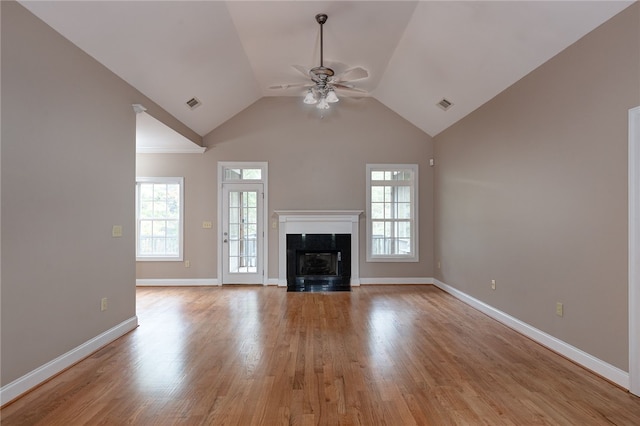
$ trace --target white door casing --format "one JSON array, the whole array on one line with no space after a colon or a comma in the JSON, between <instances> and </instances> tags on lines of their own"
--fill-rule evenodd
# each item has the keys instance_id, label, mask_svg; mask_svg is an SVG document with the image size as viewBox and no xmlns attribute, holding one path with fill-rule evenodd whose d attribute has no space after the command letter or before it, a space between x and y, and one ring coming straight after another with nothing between
<instances>
[{"instance_id":1,"label":"white door casing","mask_svg":"<svg viewBox=\"0 0 640 426\"><path fill-rule=\"evenodd\" d=\"M268 233L265 229L268 207L268 164L264 162L218 162L218 235L217 275L219 284L267 284L268 246ZM245 171L258 172L249 177L241 177L235 172L244 169L243 176Z\"/></svg>"},{"instance_id":2,"label":"white door casing","mask_svg":"<svg viewBox=\"0 0 640 426\"><path fill-rule=\"evenodd\" d=\"M628 236L629 301L629 391L634 394L640 396L640 106L629 110L628 172L628 204L629 208L628 221Z\"/></svg>"}]
</instances>

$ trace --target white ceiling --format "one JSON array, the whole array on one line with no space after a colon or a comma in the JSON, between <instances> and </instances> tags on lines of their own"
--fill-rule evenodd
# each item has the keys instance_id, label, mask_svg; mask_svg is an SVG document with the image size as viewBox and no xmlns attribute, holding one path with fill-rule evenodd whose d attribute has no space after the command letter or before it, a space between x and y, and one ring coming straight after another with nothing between
<instances>
[{"instance_id":1,"label":"white ceiling","mask_svg":"<svg viewBox=\"0 0 640 426\"><path fill-rule=\"evenodd\" d=\"M200 135L206 134L263 96L302 96L304 89L296 88L274 90L267 87L276 84L305 82L305 78L290 65L301 65L307 68L319 65L319 27L314 18L317 13L329 14L324 29L324 62L339 73L351 67L362 67L369 71L369 78L354 83L432 137L450 126L599 25L630 5L634 1L330 1L52 1L45 1L20 1L24 6L78 46L157 103ZM435 105L444 97L455 105L446 112ZM184 103L194 96L203 104L192 111Z\"/></svg>"}]
</instances>

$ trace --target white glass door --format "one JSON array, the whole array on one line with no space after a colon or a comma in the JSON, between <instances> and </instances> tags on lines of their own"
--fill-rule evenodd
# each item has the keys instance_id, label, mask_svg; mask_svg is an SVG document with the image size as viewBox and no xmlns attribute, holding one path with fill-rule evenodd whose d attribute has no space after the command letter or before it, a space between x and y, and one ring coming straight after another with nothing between
<instances>
[{"instance_id":1,"label":"white glass door","mask_svg":"<svg viewBox=\"0 0 640 426\"><path fill-rule=\"evenodd\" d=\"M259 183L244 183L240 184L223 184L222 248L223 277L223 284L263 284L263 276L263 185Z\"/></svg>"}]
</instances>

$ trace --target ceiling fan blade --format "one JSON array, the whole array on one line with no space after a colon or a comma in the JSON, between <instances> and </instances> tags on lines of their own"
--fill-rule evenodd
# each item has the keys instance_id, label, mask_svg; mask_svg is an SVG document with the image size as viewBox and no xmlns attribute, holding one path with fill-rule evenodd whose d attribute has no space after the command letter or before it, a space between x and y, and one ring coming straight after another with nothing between
<instances>
[{"instance_id":1,"label":"ceiling fan blade","mask_svg":"<svg viewBox=\"0 0 640 426\"><path fill-rule=\"evenodd\" d=\"M361 89L356 88L351 85L346 85L338 83L334 83L333 86L335 88L342 91L347 91L364 94L368 94L368 91Z\"/></svg>"},{"instance_id":2,"label":"ceiling fan blade","mask_svg":"<svg viewBox=\"0 0 640 426\"><path fill-rule=\"evenodd\" d=\"M313 86L313 84L305 83L293 83L291 84L286 84L274 85L267 87L270 89L284 89L302 87L308 87Z\"/></svg>"},{"instance_id":3,"label":"ceiling fan blade","mask_svg":"<svg viewBox=\"0 0 640 426\"><path fill-rule=\"evenodd\" d=\"M354 81L363 79L369 77L368 71L360 67L356 67L345 71L345 72L340 75L336 77L335 81L338 82Z\"/></svg>"},{"instance_id":4,"label":"ceiling fan blade","mask_svg":"<svg viewBox=\"0 0 640 426\"><path fill-rule=\"evenodd\" d=\"M309 78L309 70L299 65L292 65L292 67L302 74L304 77Z\"/></svg>"}]
</instances>

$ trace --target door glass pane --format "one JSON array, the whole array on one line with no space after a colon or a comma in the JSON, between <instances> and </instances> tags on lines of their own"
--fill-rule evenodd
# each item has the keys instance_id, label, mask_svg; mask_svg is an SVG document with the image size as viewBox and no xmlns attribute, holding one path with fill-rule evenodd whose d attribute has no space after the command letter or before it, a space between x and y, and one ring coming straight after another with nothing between
<instances>
[{"instance_id":1,"label":"door glass pane","mask_svg":"<svg viewBox=\"0 0 640 426\"><path fill-rule=\"evenodd\" d=\"M242 179L251 180L258 180L262 179L261 173L263 169L244 169L243 168Z\"/></svg>"},{"instance_id":2,"label":"door glass pane","mask_svg":"<svg viewBox=\"0 0 640 426\"><path fill-rule=\"evenodd\" d=\"M237 240L229 240L229 253L230 257L237 257L239 253L239 249L238 248L239 244Z\"/></svg>"},{"instance_id":3,"label":"door glass pane","mask_svg":"<svg viewBox=\"0 0 640 426\"><path fill-rule=\"evenodd\" d=\"M239 236L239 225L237 224L230 224L229 227L229 238L232 239L237 239Z\"/></svg>"},{"instance_id":4,"label":"door glass pane","mask_svg":"<svg viewBox=\"0 0 640 426\"><path fill-rule=\"evenodd\" d=\"M229 224L231 225L235 225L241 223L240 220L240 208L230 207L229 210Z\"/></svg>"},{"instance_id":5,"label":"door glass pane","mask_svg":"<svg viewBox=\"0 0 640 426\"><path fill-rule=\"evenodd\" d=\"M224 179L233 181L234 180L262 180L262 169L260 168L252 169L254 168L249 168L245 169L241 168L225 168L224 173Z\"/></svg>"},{"instance_id":6,"label":"door glass pane","mask_svg":"<svg viewBox=\"0 0 640 426\"><path fill-rule=\"evenodd\" d=\"M237 180L241 179L242 173L242 169L234 169L226 168L225 171L225 180Z\"/></svg>"},{"instance_id":7,"label":"door glass pane","mask_svg":"<svg viewBox=\"0 0 640 426\"><path fill-rule=\"evenodd\" d=\"M258 191L230 191L229 196L230 205L229 210L229 273L257 273L257 227Z\"/></svg>"},{"instance_id":8,"label":"door glass pane","mask_svg":"<svg viewBox=\"0 0 640 426\"><path fill-rule=\"evenodd\" d=\"M238 207L239 205L239 194L236 192L231 192L229 195L229 206L232 207Z\"/></svg>"}]
</instances>

